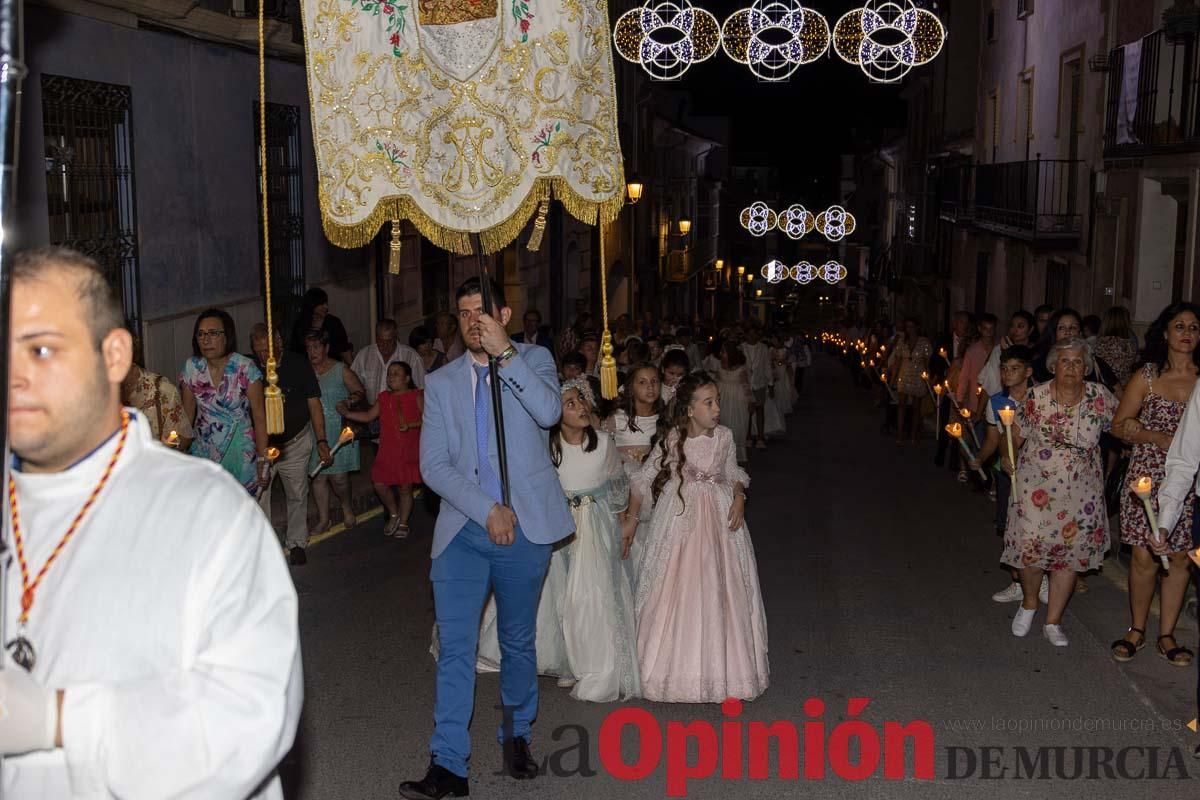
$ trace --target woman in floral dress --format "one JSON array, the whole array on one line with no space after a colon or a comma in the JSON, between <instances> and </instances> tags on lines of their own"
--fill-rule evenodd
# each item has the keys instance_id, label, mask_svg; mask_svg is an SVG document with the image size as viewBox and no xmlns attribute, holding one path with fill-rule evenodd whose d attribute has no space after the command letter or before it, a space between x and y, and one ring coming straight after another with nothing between
<instances>
[{"instance_id":1,"label":"woman in floral dress","mask_svg":"<svg viewBox=\"0 0 1200 800\"><path fill-rule=\"evenodd\" d=\"M1114 419L1113 432L1134 447L1125 482L1132 483L1142 476L1150 476L1156 489L1164 485L1166 455L1182 419L1200 371L1197 347L1200 342L1200 307L1187 303L1176 303L1165 309L1151 326L1146 337L1145 365L1131 378ZM1178 521L1165 541L1153 537L1142 501L1127 490L1121 496L1120 523L1122 543L1132 545L1132 560L1128 578L1131 624L1124 636L1111 644L1112 657L1119 662L1130 661L1145 644L1145 630L1159 574L1159 554L1169 557L1171 567L1161 577L1158 651L1171 665L1188 666L1193 662L1194 652L1178 645L1173 633L1188 589L1189 573L1187 552L1192 542L1194 491L1188 493ZM1151 501L1157 506L1157 491Z\"/></svg>"},{"instance_id":2,"label":"woman in floral dress","mask_svg":"<svg viewBox=\"0 0 1200 800\"><path fill-rule=\"evenodd\" d=\"M193 341L194 356L186 361L179 375L181 397L195 436L189 448L191 454L214 461L226 469L252 494L269 482L269 468L263 375L253 360L234 351L236 333L233 318L221 309L209 309L200 314L194 326Z\"/></svg>"},{"instance_id":3,"label":"woman in floral dress","mask_svg":"<svg viewBox=\"0 0 1200 800\"><path fill-rule=\"evenodd\" d=\"M922 335L917 319L909 318L904 321L904 333L897 338L890 362L898 377L896 387L898 399L897 412L897 444L902 444L906 416L911 420L910 441L917 443L922 424L923 401L930 390L920 375L927 370L932 352L931 342Z\"/></svg>"},{"instance_id":4,"label":"woman in floral dress","mask_svg":"<svg viewBox=\"0 0 1200 800\"><path fill-rule=\"evenodd\" d=\"M1110 429L1117 402L1112 393L1101 384L1084 381L1092 357L1087 342L1077 338L1055 344L1046 357L1053 379L1029 391L1020 428L1014 431L1014 444L1021 447L1014 477L1002 562L1020 570L1024 599L1011 624L1015 636L1027 635L1038 607L1038 592L1044 571L1050 574L1049 600L1043 634L1055 647L1069 644L1061 628L1061 618L1075 586L1075 573L1101 567L1108 545L1100 435Z\"/></svg>"}]
</instances>

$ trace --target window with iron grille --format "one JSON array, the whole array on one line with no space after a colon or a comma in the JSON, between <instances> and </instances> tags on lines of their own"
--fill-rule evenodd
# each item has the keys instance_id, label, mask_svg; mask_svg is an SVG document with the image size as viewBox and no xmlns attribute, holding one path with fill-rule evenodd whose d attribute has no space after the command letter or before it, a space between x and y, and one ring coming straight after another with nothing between
<instances>
[{"instance_id":1,"label":"window with iron grille","mask_svg":"<svg viewBox=\"0 0 1200 800\"><path fill-rule=\"evenodd\" d=\"M1033 13L1035 0L1017 0L1017 18L1023 18Z\"/></svg>"},{"instance_id":2,"label":"window with iron grille","mask_svg":"<svg viewBox=\"0 0 1200 800\"><path fill-rule=\"evenodd\" d=\"M96 260L121 297L126 320L140 333L140 296L130 87L44 74L41 81L49 234L50 243L72 248Z\"/></svg>"},{"instance_id":3,"label":"window with iron grille","mask_svg":"<svg viewBox=\"0 0 1200 800\"><path fill-rule=\"evenodd\" d=\"M267 185L272 292L275 311L290 321L298 311L305 289L304 238L300 133L300 109L296 106L267 103L266 126ZM256 158L256 187L259 253L262 258L262 167L259 143L259 106L255 101L253 139Z\"/></svg>"}]
</instances>

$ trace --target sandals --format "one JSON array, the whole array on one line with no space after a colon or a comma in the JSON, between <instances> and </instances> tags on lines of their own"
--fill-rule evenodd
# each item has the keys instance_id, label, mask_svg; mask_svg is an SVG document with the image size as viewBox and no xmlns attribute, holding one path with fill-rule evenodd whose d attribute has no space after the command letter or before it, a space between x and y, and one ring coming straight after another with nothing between
<instances>
[{"instance_id":1,"label":"sandals","mask_svg":"<svg viewBox=\"0 0 1200 800\"><path fill-rule=\"evenodd\" d=\"M397 524L394 529L392 534L393 538L402 539L407 538L410 532L409 526L405 524Z\"/></svg>"},{"instance_id":2,"label":"sandals","mask_svg":"<svg viewBox=\"0 0 1200 800\"><path fill-rule=\"evenodd\" d=\"M1139 634L1141 638L1136 644L1124 637L1113 642L1110 647L1113 660L1124 663L1131 661L1138 652L1145 647L1146 643L1145 638L1145 630L1131 627L1127 631L1127 633L1132 632Z\"/></svg>"},{"instance_id":3,"label":"sandals","mask_svg":"<svg viewBox=\"0 0 1200 800\"><path fill-rule=\"evenodd\" d=\"M410 531L409 526L401 523L399 515L396 515L389 518L384 527L383 532L385 536L401 539L407 538Z\"/></svg>"},{"instance_id":4,"label":"sandals","mask_svg":"<svg viewBox=\"0 0 1200 800\"><path fill-rule=\"evenodd\" d=\"M1194 657L1193 651L1186 647L1178 646L1168 649L1164 648L1163 643L1163 639L1170 639L1174 642L1174 636L1172 632L1158 637L1156 647L1158 653L1168 661L1171 665L1181 667L1186 667L1191 665Z\"/></svg>"}]
</instances>

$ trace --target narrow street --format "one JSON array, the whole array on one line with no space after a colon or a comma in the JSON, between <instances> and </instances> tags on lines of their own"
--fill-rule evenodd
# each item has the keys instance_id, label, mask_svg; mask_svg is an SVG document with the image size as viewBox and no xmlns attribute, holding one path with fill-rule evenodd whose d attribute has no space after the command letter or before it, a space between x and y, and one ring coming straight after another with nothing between
<instances>
[{"instance_id":1,"label":"narrow street","mask_svg":"<svg viewBox=\"0 0 1200 800\"><path fill-rule=\"evenodd\" d=\"M745 706L740 723L790 721L803 731L806 699L823 699L827 740L846 713L848 698L871 699L859 716L883 738L884 722L928 721L935 737L934 780L915 779L910 753L902 781L884 779L883 761L866 781L845 780L827 766L824 780L782 779L772 751L770 780L694 780L687 784L688 797L1071 798L1196 797L1200 763L1190 755L1200 737L1185 728L1195 715L1196 668L1174 669L1148 646L1131 664L1114 664L1107 649L1128 625L1122 572L1113 560L1072 601L1063 624L1071 646L1056 649L1041 637L1042 610L1028 638L1014 639L1008 625L1016 606L989 599L1008 579L997 561L1001 547L991 528L992 502L932 464L933 444L900 448L879 433L879 413L838 363L819 357L784 440L752 455L749 515L770 627L771 687L762 698ZM383 538L377 517L312 549L308 566L293 571L301 596L306 702L297 746L284 768L289 798L312 800L395 798L399 781L419 777L427 765L435 666L428 652L433 611L428 575L431 520L419 512L408 541ZM578 729L552 739L559 726L582 726L589 738L591 777L546 775L524 784L498 775L498 678L486 674L478 680L471 793L477 798L660 798L666 796L666 761L640 782L621 782L605 773L597 753L601 722L619 706L576 702L545 678L533 749L539 757L579 744ZM1072 748L1148 748L1129 753L1123 771L1135 777L1087 780L1088 758L1079 780L1049 778L1014 777L1019 746L1037 758L1037 747L1067 747L1067 778L1074 771ZM723 714L717 706L676 706L640 702L666 730L666 721L707 720L719 729ZM1180 643L1196 648L1195 620L1180 624ZM1002 780L984 778L988 757L1005 769ZM626 761L635 761L633 733L625 733ZM558 759L573 770L577 750ZM1149 636L1157 636L1157 617L1151 617Z\"/></svg>"}]
</instances>

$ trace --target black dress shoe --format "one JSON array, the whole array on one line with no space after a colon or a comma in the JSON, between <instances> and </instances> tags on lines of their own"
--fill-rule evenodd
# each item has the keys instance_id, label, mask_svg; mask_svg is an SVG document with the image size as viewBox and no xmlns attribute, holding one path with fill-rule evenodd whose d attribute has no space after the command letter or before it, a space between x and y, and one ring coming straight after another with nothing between
<instances>
[{"instance_id":1,"label":"black dress shoe","mask_svg":"<svg viewBox=\"0 0 1200 800\"><path fill-rule=\"evenodd\" d=\"M465 797L469 795L469 786L467 778L459 776L432 762L426 774L420 781L408 781L400 784L399 789L400 795L408 800L439 800L445 797Z\"/></svg>"},{"instance_id":2,"label":"black dress shoe","mask_svg":"<svg viewBox=\"0 0 1200 800\"><path fill-rule=\"evenodd\" d=\"M531 752L528 740L522 737L516 737L504 742L504 758L507 769L510 775L517 780L527 780L536 778L540 769Z\"/></svg>"},{"instance_id":3,"label":"black dress shoe","mask_svg":"<svg viewBox=\"0 0 1200 800\"><path fill-rule=\"evenodd\" d=\"M289 563L294 566L298 566L305 565L307 562L306 553L304 548L299 546L293 546L289 551Z\"/></svg>"}]
</instances>

